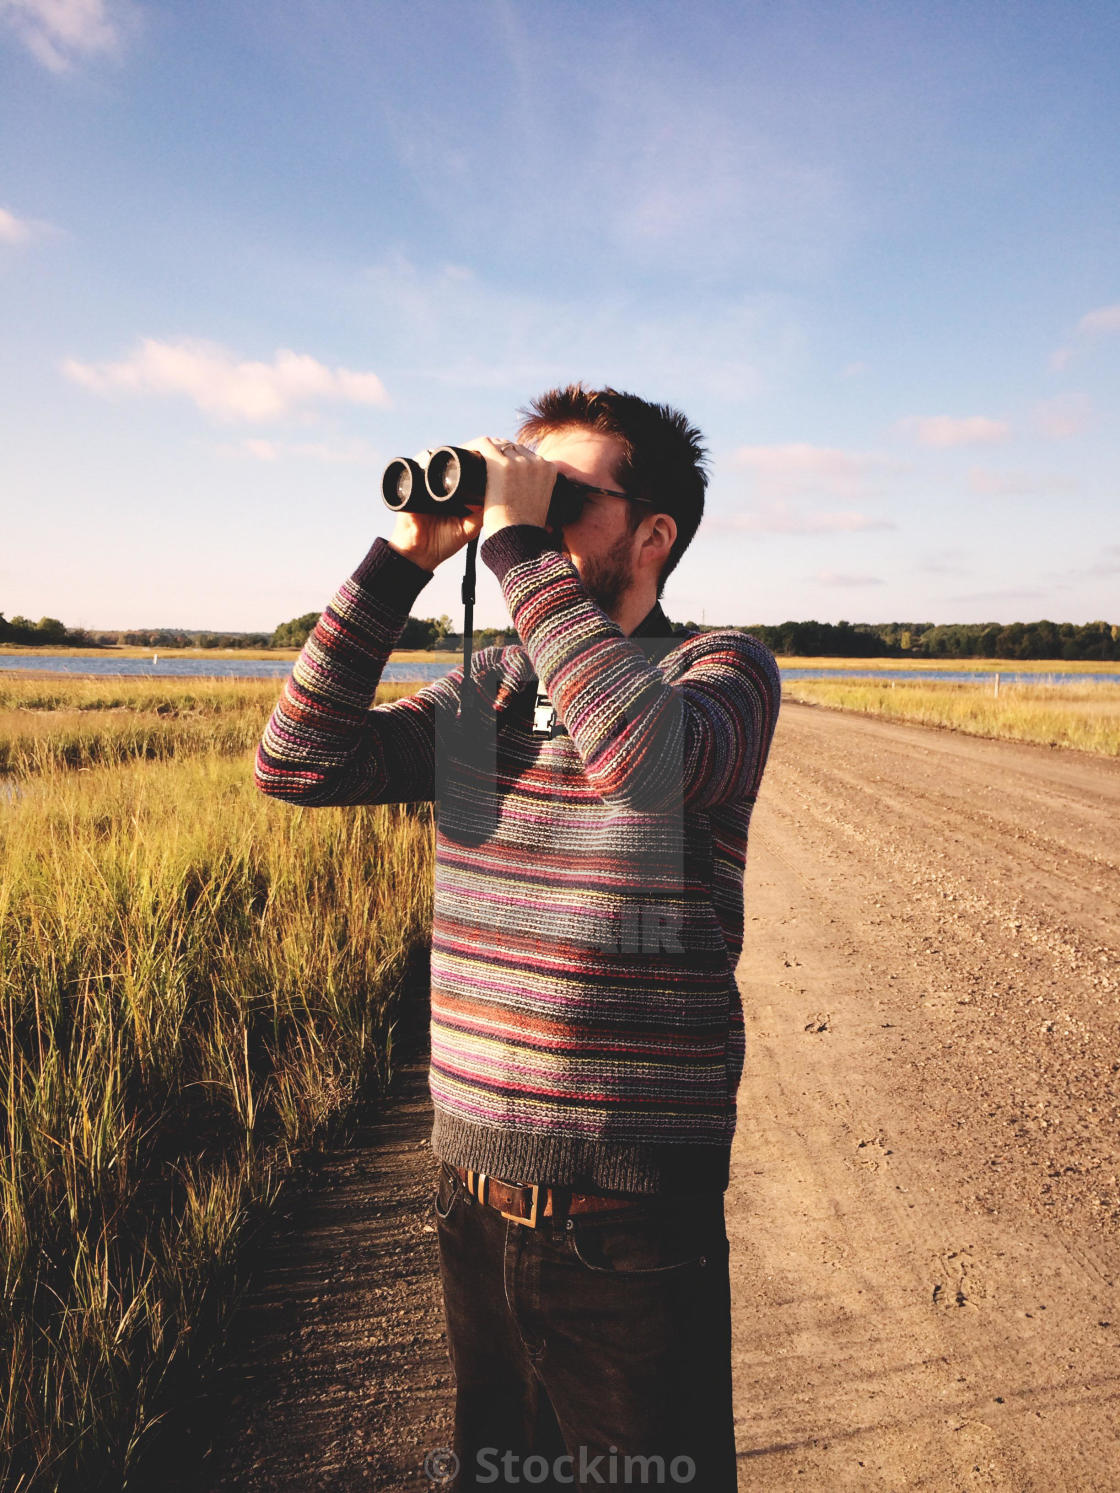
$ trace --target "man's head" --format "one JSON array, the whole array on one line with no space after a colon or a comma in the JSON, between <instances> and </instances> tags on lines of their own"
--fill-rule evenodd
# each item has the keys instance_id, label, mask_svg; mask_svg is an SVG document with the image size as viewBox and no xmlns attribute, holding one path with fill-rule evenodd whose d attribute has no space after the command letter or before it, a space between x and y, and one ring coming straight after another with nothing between
<instances>
[{"instance_id":1,"label":"man's head","mask_svg":"<svg viewBox=\"0 0 1120 1493\"><path fill-rule=\"evenodd\" d=\"M651 582L659 598L667 578L694 535L702 517L707 476L700 434L680 412L613 389L589 390L578 384L547 391L527 408L517 437L582 481L622 490L643 502L599 495L591 497L577 522L564 528L565 542L590 593L613 615L619 599L634 582Z\"/></svg>"}]
</instances>

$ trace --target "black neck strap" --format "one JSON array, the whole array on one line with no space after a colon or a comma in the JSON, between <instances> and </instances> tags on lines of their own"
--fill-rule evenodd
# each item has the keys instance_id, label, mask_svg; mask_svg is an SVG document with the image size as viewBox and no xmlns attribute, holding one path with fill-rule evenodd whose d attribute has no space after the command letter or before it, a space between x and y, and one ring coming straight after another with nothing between
<instances>
[{"instance_id":1,"label":"black neck strap","mask_svg":"<svg viewBox=\"0 0 1120 1493\"><path fill-rule=\"evenodd\" d=\"M473 644L473 613L475 600L477 535L468 542L466 553L466 561L461 590L461 597L464 607L463 652L463 679L460 697L459 716L463 715L463 704L471 685L471 667Z\"/></svg>"}]
</instances>

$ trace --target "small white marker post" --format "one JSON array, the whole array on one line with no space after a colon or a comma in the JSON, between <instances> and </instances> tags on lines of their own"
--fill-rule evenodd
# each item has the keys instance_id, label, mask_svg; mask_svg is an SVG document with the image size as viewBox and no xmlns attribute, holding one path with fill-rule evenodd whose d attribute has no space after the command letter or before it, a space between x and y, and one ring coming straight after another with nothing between
<instances>
[{"instance_id":1,"label":"small white marker post","mask_svg":"<svg viewBox=\"0 0 1120 1493\"><path fill-rule=\"evenodd\" d=\"M1000 675L997 671L995 675L994 686L994 697L998 699L1000 684Z\"/></svg>"}]
</instances>

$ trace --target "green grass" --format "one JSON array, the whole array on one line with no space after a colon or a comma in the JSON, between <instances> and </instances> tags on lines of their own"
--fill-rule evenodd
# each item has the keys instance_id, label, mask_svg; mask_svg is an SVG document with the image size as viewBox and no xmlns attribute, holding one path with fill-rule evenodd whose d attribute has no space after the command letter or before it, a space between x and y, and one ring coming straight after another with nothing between
<instances>
[{"instance_id":1,"label":"green grass","mask_svg":"<svg viewBox=\"0 0 1120 1493\"><path fill-rule=\"evenodd\" d=\"M200 693L197 682L67 682L54 694L4 699L5 711L64 713L89 717L85 771L72 771L43 714L38 754L17 754L17 792L0 802L0 1073L7 1131L0 1175L0 1258L4 1274L0 1363L0 1484L12 1490L121 1488L151 1438L184 1363L201 1363L229 1301L239 1245L298 1157L347 1109L361 1086L388 1078L402 976L431 931L431 812L398 806L301 810L260 796L238 731L258 738L280 682L235 681ZM157 760L139 760L127 723L167 727L170 704L182 735L162 737Z\"/></svg>"},{"instance_id":2,"label":"green grass","mask_svg":"<svg viewBox=\"0 0 1120 1493\"><path fill-rule=\"evenodd\" d=\"M892 681L871 679L784 681L782 694L789 699L891 719L948 728L979 736L1074 748L1111 756L1120 755L1120 684L1055 685L1044 683L1001 683L997 698L993 683L960 684L944 681Z\"/></svg>"}]
</instances>

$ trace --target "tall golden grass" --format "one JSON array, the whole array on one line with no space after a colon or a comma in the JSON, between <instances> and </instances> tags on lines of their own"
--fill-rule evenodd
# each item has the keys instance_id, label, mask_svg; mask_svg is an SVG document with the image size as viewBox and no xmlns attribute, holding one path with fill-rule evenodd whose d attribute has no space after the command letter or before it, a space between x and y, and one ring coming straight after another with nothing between
<instances>
[{"instance_id":1,"label":"tall golden grass","mask_svg":"<svg viewBox=\"0 0 1120 1493\"><path fill-rule=\"evenodd\" d=\"M1120 755L1120 684L1093 684L1001 683L997 697L993 683L959 683L944 681L894 681L877 679L805 680L783 682L783 693L786 698L918 724L945 727L980 736L1068 747L1112 756Z\"/></svg>"},{"instance_id":2,"label":"tall golden grass","mask_svg":"<svg viewBox=\"0 0 1120 1493\"><path fill-rule=\"evenodd\" d=\"M840 671L850 674L854 671L873 676L881 671L895 671L902 669L917 674L951 671L976 672L989 674L1028 673L1038 675L1041 682L1056 674L1097 674L1112 675L1120 684L1120 662L1092 660L1024 660L959 657L926 657L909 654L867 658L844 658L825 656L777 655L782 670L807 668Z\"/></svg>"},{"instance_id":3,"label":"tall golden grass","mask_svg":"<svg viewBox=\"0 0 1120 1493\"><path fill-rule=\"evenodd\" d=\"M238 731L257 739L281 686L223 682L198 706L199 686L119 680L92 705L83 754L94 765L79 773L64 767L44 714L37 752L8 757L19 773L0 802L0 1072L7 1130L0 1174L0 1257L4 1274L0 1363L0 1484L9 1489L120 1487L148 1445L183 1361L196 1361L226 1307L239 1243L296 1158L369 1081L383 1084L390 1070L402 977L430 930L432 819L427 807L297 809L260 796ZM124 722L129 712L183 725L182 736L162 738L161 761L139 761ZM83 709L70 681L45 708Z\"/></svg>"},{"instance_id":4,"label":"tall golden grass","mask_svg":"<svg viewBox=\"0 0 1120 1493\"><path fill-rule=\"evenodd\" d=\"M0 773L21 776L51 768L84 767L139 758L160 759L215 752L225 754L254 749L268 714L279 695L283 681L268 679L206 679L183 680L60 678L56 680L27 679L0 672ZM378 687L378 701L390 700L411 692L415 685L389 684Z\"/></svg>"}]
</instances>

